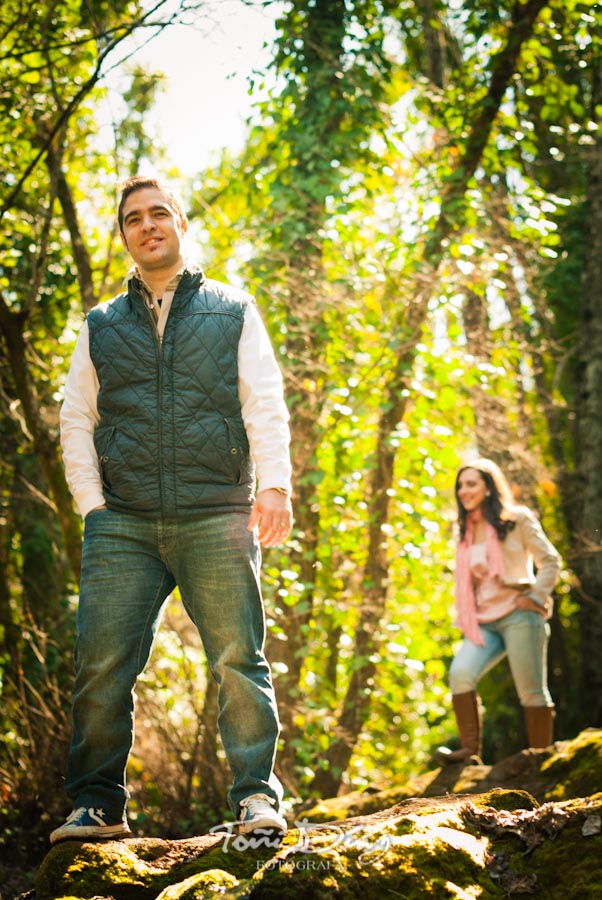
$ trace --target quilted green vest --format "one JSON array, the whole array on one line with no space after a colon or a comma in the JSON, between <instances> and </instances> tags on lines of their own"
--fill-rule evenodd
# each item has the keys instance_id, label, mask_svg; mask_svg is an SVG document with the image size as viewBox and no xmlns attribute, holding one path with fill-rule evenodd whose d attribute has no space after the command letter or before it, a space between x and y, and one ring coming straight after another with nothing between
<instances>
[{"instance_id":1,"label":"quilted green vest","mask_svg":"<svg viewBox=\"0 0 602 900\"><path fill-rule=\"evenodd\" d=\"M202 272L184 272L174 296L161 344L158 337L152 312L147 307L137 279L130 279L128 291L89 312L90 355L99 379L98 408L100 418L94 436L107 507L149 517L186 517L235 509L248 510L254 496L255 476L238 396L238 348L246 308L251 296L230 286L206 279Z\"/></svg>"}]
</instances>

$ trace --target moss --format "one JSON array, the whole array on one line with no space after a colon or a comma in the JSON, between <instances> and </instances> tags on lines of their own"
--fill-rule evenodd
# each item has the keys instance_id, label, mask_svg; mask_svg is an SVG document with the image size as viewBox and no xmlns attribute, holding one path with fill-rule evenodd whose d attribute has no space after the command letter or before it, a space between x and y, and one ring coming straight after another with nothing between
<instances>
[{"instance_id":1,"label":"moss","mask_svg":"<svg viewBox=\"0 0 602 900\"><path fill-rule=\"evenodd\" d=\"M69 896L83 900L107 893L114 900L153 900L168 887L209 870L226 871L236 878L249 878L255 870L255 860L247 853L225 852L221 845L216 849L183 862L176 855L169 867L157 856L158 846L147 847L145 841L112 842L102 843L65 843L53 849L42 864L36 878L36 900L65 900ZM162 849L171 845L166 841Z\"/></svg>"},{"instance_id":2,"label":"moss","mask_svg":"<svg viewBox=\"0 0 602 900\"><path fill-rule=\"evenodd\" d=\"M406 784L379 790L371 788L307 805L297 812L297 818L304 817L316 823L331 821L342 821L351 816L369 815L415 797L438 797L446 794L485 793L493 787L525 791L540 802L553 799L561 800L588 795L592 784L602 784L602 729L587 729L573 740L560 742L545 750L524 751L493 766L446 767L426 772Z\"/></svg>"},{"instance_id":3,"label":"moss","mask_svg":"<svg viewBox=\"0 0 602 900\"><path fill-rule=\"evenodd\" d=\"M148 862L153 862L160 858L170 851L171 845L169 841L157 838L146 838L142 839L128 840L127 844L136 854L142 860Z\"/></svg>"},{"instance_id":4,"label":"moss","mask_svg":"<svg viewBox=\"0 0 602 900\"><path fill-rule=\"evenodd\" d=\"M318 801L314 804L307 805L298 814L297 818L305 818L315 823L320 823L345 820L351 816L369 815L400 803L404 801L423 794L435 777L436 772L429 772L409 784L377 790L373 788L362 791L351 792L343 796Z\"/></svg>"},{"instance_id":5,"label":"moss","mask_svg":"<svg viewBox=\"0 0 602 900\"><path fill-rule=\"evenodd\" d=\"M424 835L416 835L410 841L406 838L392 845L385 855L372 861L361 860L356 852L342 853L316 860L303 855L278 867L269 866L257 877L250 896L255 900L320 900L333 897L349 900L360 897L364 900L380 900L384 897L400 895L409 900L431 897L435 900L445 900L449 898L504 897L499 890L492 886L481 858L478 862L469 851L460 850L438 838L426 843ZM241 896L227 893L226 897Z\"/></svg>"},{"instance_id":6,"label":"moss","mask_svg":"<svg viewBox=\"0 0 602 900\"><path fill-rule=\"evenodd\" d=\"M542 764L541 773L549 780L550 786L545 795L546 800L564 800L573 797L586 797L591 790L591 785L602 785L602 730L594 729L587 729L573 740L556 744L556 753Z\"/></svg>"},{"instance_id":7,"label":"moss","mask_svg":"<svg viewBox=\"0 0 602 900\"><path fill-rule=\"evenodd\" d=\"M36 879L36 900L52 900L69 896L84 898L110 893L116 900L125 895L120 888L127 884L129 895L137 899L154 898L158 892L156 887L166 875L162 872L155 873L152 866L142 860L123 842L110 842L103 844L78 844L67 842L53 849L43 862ZM132 894L131 887L136 887L136 892Z\"/></svg>"},{"instance_id":8,"label":"moss","mask_svg":"<svg viewBox=\"0 0 602 900\"><path fill-rule=\"evenodd\" d=\"M564 900L594 900L602 897L602 838L583 838L580 825L569 825L559 841L547 841L534 851L530 862L537 871L539 888L543 896L560 897ZM562 883L562 894L558 889Z\"/></svg>"},{"instance_id":9,"label":"moss","mask_svg":"<svg viewBox=\"0 0 602 900\"><path fill-rule=\"evenodd\" d=\"M218 869L211 869L192 876L174 885L169 886L158 895L157 900L208 900L215 897L216 893L223 895L227 890L240 886L240 881L229 873Z\"/></svg>"},{"instance_id":10,"label":"moss","mask_svg":"<svg viewBox=\"0 0 602 900\"><path fill-rule=\"evenodd\" d=\"M405 813L391 809L391 819L372 824L350 824L346 831L335 824L316 829L310 833L311 847L316 854L314 858L301 854L281 858L282 865L267 865L252 892L253 900L281 900L324 897L357 898L374 900L398 894L410 900L426 897L441 898L473 898L485 896L500 898L504 895L493 885L485 869L485 842L463 832L459 804L435 803Z\"/></svg>"},{"instance_id":11,"label":"moss","mask_svg":"<svg viewBox=\"0 0 602 900\"><path fill-rule=\"evenodd\" d=\"M489 836L488 868L490 876L510 895L517 893L531 893L554 900L594 900L602 897L602 838L600 834L600 821L602 810L602 793L589 798L572 800L565 803L549 803L531 812L518 810L514 815L491 816L486 809L480 810L474 805L475 817L488 816L481 821ZM585 829L586 822L593 826Z\"/></svg>"},{"instance_id":12,"label":"moss","mask_svg":"<svg viewBox=\"0 0 602 900\"><path fill-rule=\"evenodd\" d=\"M525 791L517 790L494 789L486 793L470 798L471 802L481 807L488 807L499 810L513 811L523 809L536 809L539 805L535 799Z\"/></svg>"},{"instance_id":13,"label":"moss","mask_svg":"<svg viewBox=\"0 0 602 900\"><path fill-rule=\"evenodd\" d=\"M602 897L602 837L584 837L582 833L582 823L577 821L570 824L554 839L545 840L527 856L520 852L514 852L512 857L514 868L517 873L535 873L537 877L537 888L541 896L566 900L591 900Z\"/></svg>"}]
</instances>

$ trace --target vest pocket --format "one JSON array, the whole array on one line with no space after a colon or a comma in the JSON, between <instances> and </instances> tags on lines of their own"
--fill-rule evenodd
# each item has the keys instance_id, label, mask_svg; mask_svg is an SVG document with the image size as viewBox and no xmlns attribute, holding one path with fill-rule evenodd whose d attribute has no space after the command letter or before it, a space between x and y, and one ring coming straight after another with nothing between
<instances>
[{"instance_id":1,"label":"vest pocket","mask_svg":"<svg viewBox=\"0 0 602 900\"><path fill-rule=\"evenodd\" d=\"M110 461L110 450L116 430L116 426L111 426L105 429L98 429L95 433L94 437L99 463L99 468L103 486L110 490L111 486L108 474L108 469Z\"/></svg>"},{"instance_id":2,"label":"vest pocket","mask_svg":"<svg viewBox=\"0 0 602 900\"><path fill-rule=\"evenodd\" d=\"M248 455L248 442L246 436L239 433L240 429L237 429L235 423L228 418L224 418L224 422L226 427L229 461L233 477L236 483L242 483L244 479L244 474L246 467L246 462Z\"/></svg>"}]
</instances>

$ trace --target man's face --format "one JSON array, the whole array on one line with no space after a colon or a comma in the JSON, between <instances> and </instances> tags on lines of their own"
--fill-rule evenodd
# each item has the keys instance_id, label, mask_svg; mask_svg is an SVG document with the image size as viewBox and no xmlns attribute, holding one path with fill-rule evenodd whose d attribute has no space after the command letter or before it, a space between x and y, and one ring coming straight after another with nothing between
<instances>
[{"instance_id":1,"label":"man's face","mask_svg":"<svg viewBox=\"0 0 602 900\"><path fill-rule=\"evenodd\" d=\"M134 191L127 197L123 210L123 230L121 236L124 245L141 271L155 271L174 268L182 261L182 239L187 230L187 222L179 219L170 205L167 197L161 190L149 187Z\"/></svg>"}]
</instances>

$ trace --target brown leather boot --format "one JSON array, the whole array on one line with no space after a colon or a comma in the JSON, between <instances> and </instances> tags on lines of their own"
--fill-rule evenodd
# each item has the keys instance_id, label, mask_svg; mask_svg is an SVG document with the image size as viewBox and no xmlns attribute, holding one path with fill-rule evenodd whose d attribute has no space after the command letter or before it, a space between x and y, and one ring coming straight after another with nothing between
<instances>
[{"instance_id":1,"label":"brown leather boot","mask_svg":"<svg viewBox=\"0 0 602 900\"><path fill-rule=\"evenodd\" d=\"M452 695L453 707L456 718L461 745L460 750L452 751L445 747L438 748L435 752L435 759L442 764L469 763L482 764L481 755L481 717L478 698L476 690Z\"/></svg>"},{"instance_id":2,"label":"brown leather boot","mask_svg":"<svg viewBox=\"0 0 602 900\"><path fill-rule=\"evenodd\" d=\"M555 706L550 706L523 707L525 717L528 741L528 747L535 749L549 747L553 742L553 726L555 715Z\"/></svg>"}]
</instances>

